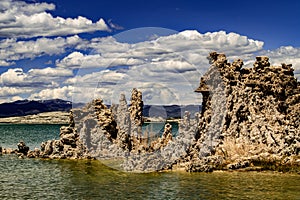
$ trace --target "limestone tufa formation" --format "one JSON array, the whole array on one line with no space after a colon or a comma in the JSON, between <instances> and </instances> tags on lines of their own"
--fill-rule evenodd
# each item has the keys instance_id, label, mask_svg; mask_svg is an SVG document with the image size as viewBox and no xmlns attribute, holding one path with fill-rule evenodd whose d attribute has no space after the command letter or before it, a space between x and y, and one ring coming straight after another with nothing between
<instances>
[{"instance_id":1,"label":"limestone tufa formation","mask_svg":"<svg viewBox=\"0 0 300 200\"><path fill-rule=\"evenodd\" d=\"M48 141L41 144L41 150L27 151L27 157L58 158L97 158L102 159L119 158L122 162L119 166L125 171L156 171L167 169L185 168L186 171L211 171L215 169L235 169L251 167L258 164L269 163L276 165L300 165L300 83L294 78L292 65L271 66L267 57L261 56L257 57L253 68L243 68L243 62L240 58L232 63L228 62L225 55L212 52L208 58L211 64L209 70L200 80L200 86L195 90L203 95L202 112L197 114L192 120L189 112L185 112L184 118L180 120L178 134L174 138L171 131L173 126L166 124L163 135L149 142L149 134L145 136L142 130L143 119L142 112L143 106L142 93L136 89L132 89L131 103L128 107L125 95L121 94L119 104L108 108L101 99L97 99L88 104L82 109L74 109L70 116L69 126L61 128L59 140Z\"/></svg>"},{"instance_id":2,"label":"limestone tufa formation","mask_svg":"<svg viewBox=\"0 0 300 200\"><path fill-rule=\"evenodd\" d=\"M236 168L234 162L239 167L245 167L255 162L270 162L270 160L281 163L287 158L291 164L299 158L300 150L300 130L299 126L300 122L300 85L294 77L292 65L283 64L280 66L270 66L269 59L264 56L257 57L253 68L242 68L243 64L242 60L237 60L232 63L228 63L225 55L214 52L208 57L212 65L206 74L201 78L200 85L195 92L200 92L203 96L203 108L199 124L199 132L197 136L197 141L191 150L193 153L197 152L197 156L190 154L190 160L189 171L203 171L204 163L209 164L211 168L216 168L228 164L227 168Z\"/></svg>"},{"instance_id":3,"label":"limestone tufa formation","mask_svg":"<svg viewBox=\"0 0 300 200\"><path fill-rule=\"evenodd\" d=\"M88 152L86 148L83 144L79 139L79 136L76 130L75 125L73 114L72 110L69 117L70 121L69 122L69 126L64 126L60 128L60 138L57 140L50 140L42 143L41 145L41 149L36 149L33 151L29 151L27 156L31 158L35 158L38 157L42 158L59 159L83 159L90 158L89 152Z\"/></svg>"},{"instance_id":4,"label":"limestone tufa formation","mask_svg":"<svg viewBox=\"0 0 300 200\"><path fill-rule=\"evenodd\" d=\"M142 126L143 122L143 105L142 96L142 92L137 90L136 88L133 88L132 93L131 100L131 104L129 109L130 113L131 121L135 123L136 126Z\"/></svg>"}]
</instances>

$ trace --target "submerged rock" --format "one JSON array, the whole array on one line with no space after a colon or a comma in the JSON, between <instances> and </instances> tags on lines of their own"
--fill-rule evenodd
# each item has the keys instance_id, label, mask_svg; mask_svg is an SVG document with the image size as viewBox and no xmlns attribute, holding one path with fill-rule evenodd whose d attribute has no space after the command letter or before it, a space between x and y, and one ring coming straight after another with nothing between
<instances>
[{"instance_id":1,"label":"submerged rock","mask_svg":"<svg viewBox=\"0 0 300 200\"><path fill-rule=\"evenodd\" d=\"M29 151L29 147L27 146L26 145L24 141L20 141L17 145L18 149L18 153L25 155L27 155L28 151Z\"/></svg>"},{"instance_id":2,"label":"submerged rock","mask_svg":"<svg viewBox=\"0 0 300 200\"><path fill-rule=\"evenodd\" d=\"M7 148L2 148L2 152L0 154L2 153L3 154L16 154L18 150L17 149Z\"/></svg>"},{"instance_id":3,"label":"submerged rock","mask_svg":"<svg viewBox=\"0 0 300 200\"><path fill-rule=\"evenodd\" d=\"M30 149L27 154L27 157L30 158L38 158L40 155L40 149L36 148L32 151Z\"/></svg>"}]
</instances>

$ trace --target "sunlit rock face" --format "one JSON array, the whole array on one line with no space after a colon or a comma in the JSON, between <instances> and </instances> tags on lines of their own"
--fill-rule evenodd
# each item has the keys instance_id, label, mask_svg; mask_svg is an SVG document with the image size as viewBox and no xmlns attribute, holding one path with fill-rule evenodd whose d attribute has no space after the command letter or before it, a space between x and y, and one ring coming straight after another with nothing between
<instances>
[{"instance_id":1,"label":"sunlit rock face","mask_svg":"<svg viewBox=\"0 0 300 200\"><path fill-rule=\"evenodd\" d=\"M82 109L73 110L74 116L74 121L74 130L79 136L79 141L83 143L91 156L105 162L105 160L117 159L118 166L114 165L112 167L122 170L136 172L142 172L157 171L165 169L169 169L182 157L186 157L188 149L194 140L197 129L197 120L191 120L188 112L185 113L185 117L180 124L178 135L174 138L172 134L172 126L167 123L164 128L162 135L157 135L153 137L153 133L146 133L142 131L143 118L142 111L143 102L141 92L133 88L130 104L128 105L124 94L120 94L119 105L113 105L109 108L99 99L95 100Z\"/></svg>"},{"instance_id":2,"label":"sunlit rock face","mask_svg":"<svg viewBox=\"0 0 300 200\"><path fill-rule=\"evenodd\" d=\"M292 65L283 64L280 66L271 66L268 57L262 56L257 57L255 62L253 68L242 68L243 64L242 60L237 60L232 63L228 62L225 55L214 52L210 54L209 59L212 65L208 71L200 80L200 86L195 90L203 95L203 110L200 118L198 139L193 151L199 155L190 160L190 171L200 171L204 161L211 164L226 164L226 162L241 162L261 159L265 159L268 155L272 155L274 160L279 160L286 156L299 155L300 149L300 133L299 129L300 103L300 85L294 77ZM220 163L214 163L217 158L222 158ZM210 147L206 146L210 141Z\"/></svg>"},{"instance_id":3,"label":"sunlit rock face","mask_svg":"<svg viewBox=\"0 0 300 200\"><path fill-rule=\"evenodd\" d=\"M131 98L131 104L129 108L131 121L133 121L136 126L142 126L143 122L143 107L144 105L142 99L142 92L138 90L135 88L133 88Z\"/></svg>"}]
</instances>

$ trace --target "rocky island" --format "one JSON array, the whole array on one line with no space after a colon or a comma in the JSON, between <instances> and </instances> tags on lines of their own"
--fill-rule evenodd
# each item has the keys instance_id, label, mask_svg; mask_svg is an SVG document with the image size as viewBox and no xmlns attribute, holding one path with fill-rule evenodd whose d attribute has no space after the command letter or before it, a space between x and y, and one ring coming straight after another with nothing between
<instances>
[{"instance_id":1,"label":"rocky island","mask_svg":"<svg viewBox=\"0 0 300 200\"><path fill-rule=\"evenodd\" d=\"M174 137L170 124L166 123L164 131L161 135L154 135L142 130L143 120L143 105L142 94L138 89L133 89L129 107L123 93L120 97L119 104L108 108L101 99L96 99L81 109L73 109L69 118L69 126L62 127L60 131L60 139L47 141L41 144L41 149L23 151L24 145L14 152L34 158L68 159L86 159L95 158L103 161L115 160L113 167L121 170L142 172L183 169L190 172L209 172L215 170L258 170L269 169L276 170L295 169L299 170L300 164L300 84L294 76L292 65L271 66L267 57L258 56L252 68L244 68L241 58L229 64L225 55L213 52L208 57L211 65L208 71L200 80L200 86L194 91L200 93L203 99L201 112L192 117L189 112L185 113L179 124L178 134ZM7 152L3 148L1 152Z\"/></svg>"}]
</instances>

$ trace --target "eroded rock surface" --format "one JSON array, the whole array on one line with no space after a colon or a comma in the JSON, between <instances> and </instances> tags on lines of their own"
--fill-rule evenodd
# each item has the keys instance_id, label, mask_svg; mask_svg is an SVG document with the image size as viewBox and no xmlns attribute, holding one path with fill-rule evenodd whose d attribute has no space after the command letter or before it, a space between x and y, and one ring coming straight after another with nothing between
<instances>
[{"instance_id":1,"label":"eroded rock surface","mask_svg":"<svg viewBox=\"0 0 300 200\"><path fill-rule=\"evenodd\" d=\"M41 145L41 149L36 149L32 151L29 151L28 156L29 157L35 157L55 159L85 159L90 158L90 155L85 146L79 138L79 135L75 127L73 113L71 110L69 117L69 125L67 126L62 126L60 129L60 138L57 140L50 140L42 143Z\"/></svg>"},{"instance_id":2,"label":"eroded rock surface","mask_svg":"<svg viewBox=\"0 0 300 200\"><path fill-rule=\"evenodd\" d=\"M28 151L29 151L29 147L26 145L24 141L20 141L17 145L18 149L18 153L25 155L27 155Z\"/></svg>"},{"instance_id":3,"label":"eroded rock surface","mask_svg":"<svg viewBox=\"0 0 300 200\"><path fill-rule=\"evenodd\" d=\"M209 57L212 64L208 72L201 78L200 85L196 92L200 92L203 96L203 108L199 125L199 138L193 147L193 151L197 152L197 156L190 154L190 160L189 171L204 171L201 168L205 163L213 168L217 168L228 163L249 163L257 161L264 161L272 157L273 160L280 162L287 156L299 156L300 152L300 135L299 126L300 122L299 118L300 114L300 85L294 77L292 65L283 64L280 66L271 66L268 57L262 56L257 57L255 62L253 68L242 68L243 63L240 59L233 62L232 64L228 62L225 55L212 52ZM234 166L246 167L249 164L238 164ZM228 168L238 168L229 164Z\"/></svg>"},{"instance_id":4,"label":"eroded rock surface","mask_svg":"<svg viewBox=\"0 0 300 200\"><path fill-rule=\"evenodd\" d=\"M131 120L135 123L136 126L142 126L143 122L143 105L142 96L142 92L138 90L135 88L133 88L131 98L131 104L129 109L130 113Z\"/></svg>"}]
</instances>

